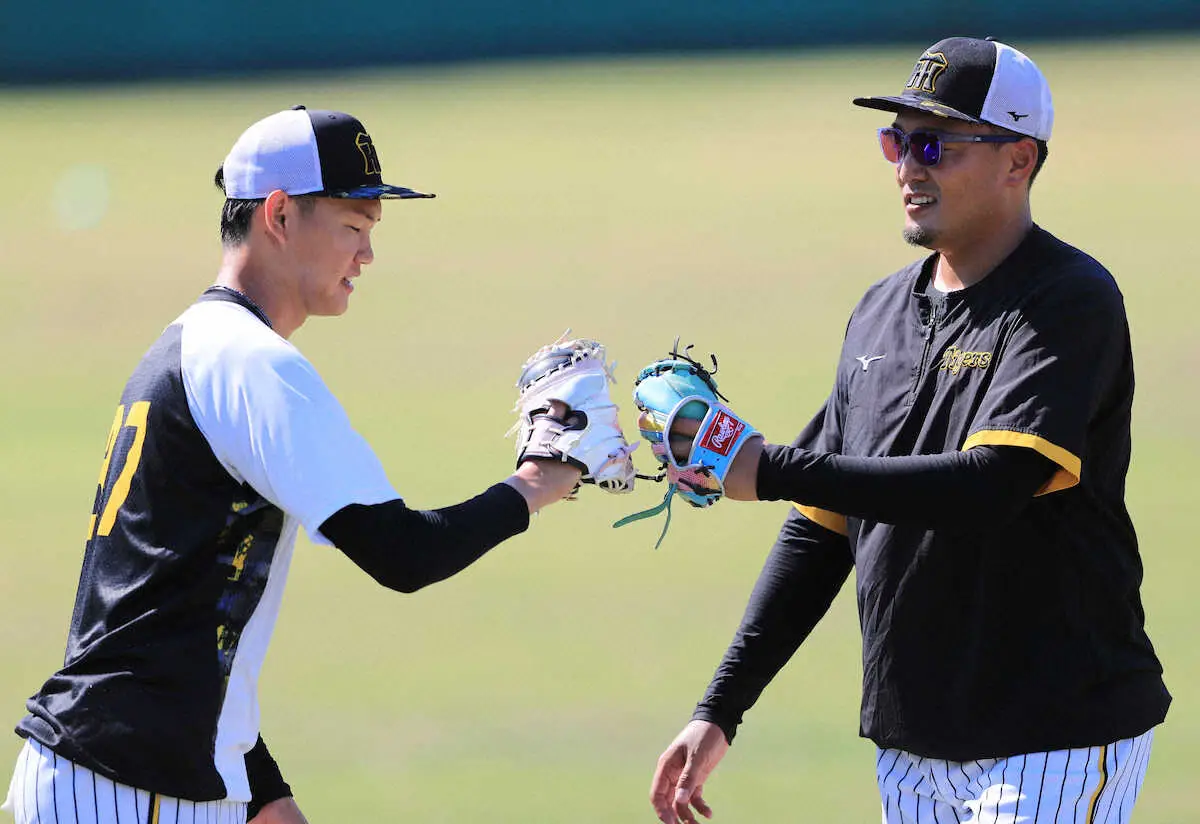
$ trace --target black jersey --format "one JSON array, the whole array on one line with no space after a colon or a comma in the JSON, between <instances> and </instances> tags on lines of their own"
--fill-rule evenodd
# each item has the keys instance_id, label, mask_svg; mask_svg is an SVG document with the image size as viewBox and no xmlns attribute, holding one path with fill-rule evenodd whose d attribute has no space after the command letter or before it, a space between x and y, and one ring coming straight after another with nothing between
<instances>
[{"instance_id":1,"label":"black jersey","mask_svg":"<svg viewBox=\"0 0 1200 824\"><path fill-rule=\"evenodd\" d=\"M805 450L866 458L937 455L980 447L1028 447L1055 467L1034 498L1004 519L951 528L921 526L937 517L896 518L893 523L797 504L806 519L790 520L779 540L792 554L760 579L761 592L781 590L780 579L810 588L812 606L781 607L784 594L751 609L697 716L734 723L785 657L758 638L771 634L793 650L811 627L787 624L816 621L853 564L863 640L861 732L881 746L954 761L1102 744L1142 733L1164 719L1170 699L1161 677L1162 669L1146 633L1139 592L1142 570L1135 533L1124 503L1134 382L1130 342L1122 297L1109 273L1093 259L1035 226L1016 250L983 281L933 302L927 290L937 256L910 266L872 286L851 315L832 396L794 445ZM943 506L986 509L988 502L948 498L912 502L930 513ZM753 669L760 684L748 691L735 683ZM788 447L769 447L762 465L775 464ZM768 665L742 660L752 655L777 662Z\"/></svg>"},{"instance_id":2,"label":"black jersey","mask_svg":"<svg viewBox=\"0 0 1200 824\"><path fill-rule=\"evenodd\" d=\"M258 739L257 678L277 615L293 547L300 525L317 543L328 543L318 528L331 514L350 504L373 504L398 498L377 460L306 358L270 329L267 319L239 294L217 288L209 291L168 328L142 359L126 386L108 435L63 667L31 699L17 733L38 740L62 756L122 784L191 800L250 801L245 758Z\"/></svg>"}]
</instances>

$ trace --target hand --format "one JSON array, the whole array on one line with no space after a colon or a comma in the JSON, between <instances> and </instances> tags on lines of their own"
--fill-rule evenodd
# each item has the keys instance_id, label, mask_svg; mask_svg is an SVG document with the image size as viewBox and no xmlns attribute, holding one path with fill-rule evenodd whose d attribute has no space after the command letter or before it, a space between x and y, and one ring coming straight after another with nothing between
<instances>
[{"instance_id":1,"label":"hand","mask_svg":"<svg viewBox=\"0 0 1200 824\"><path fill-rule=\"evenodd\" d=\"M539 460L531 459L523 462L506 482L525 497L532 515L545 506L569 496L578 484L582 474L581 470L572 464L550 459ZM568 407L560 401L551 401L550 406L550 414L561 419L568 413Z\"/></svg>"},{"instance_id":2,"label":"hand","mask_svg":"<svg viewBox=\"0 0 1200 824\"><path fill-rule=\"evenodd\" d=\"M628 444L620 425L617 406L610 397L609 384L615 382L604 346L593 340L583 339L567 340L565 335L556 342L541 348L524 363L518 382L517 420L509 434L517 434L516 454L518 467L528 461L555 461L572 464L580 469L581 475L577 479L611 493L631 492L637 475L630 456L636 444ZM567 490L568 496L576 490L573 483Z\"/></svg>"},{"instance_id":3,"label":"hand","mask_svg":"<svg viewBox=\"0 0 1200 824\"><path fill-rule=\"evenodd\" d=\"M666 824L698 824L691 807L706 818L712 818L712 811L702 797L704 783L730 747L721 729L711 722L696 720L689 723L660 756L650 790L650 800L660 821Z\"/></svg>"},{"instance_id":4,"label":"hand","mask_svg":"<svg viewBox=\"0 0 1200 824\"><path fill-rule=\"evenodd\" d=\"M695 435L699 432L700 419L688 418L681 415L676 417L666 440L669 442L676 461L682 464L687 462ZM639 415L637 421L639 430L653 429L653 417L649 411L642 411Z\"/></svg>"},{"instance_id":5,"label":"hand","mask_svg":"<svg viewBox=\"0 0 1200 824\"><path fill-rule=\"evenodd\" d=\"M735 457L724 480L725 496L733 500L751 501L758 500L756 479L759 460L765 441L760 435L747 441ZM701 420L676 416L666 438L677 462L684 464L689 458L693 441L699 430ZM652 419L649 412L643 410L638 419L639 430L648 428ZM678 483L677 472L669 463L666 469L668 482Z\"/></svg>"},{"instance_id":6,"label":"hand","mask_svg":"<svg viewBox=\"0 0 1200 824\"><path fill-rule=\"evenodd\" d=\"M262 807L258 814L247 824L308 824L307 820L300 810L292 797L284 797L268 803Z\"/></svg>"}]
</instances>

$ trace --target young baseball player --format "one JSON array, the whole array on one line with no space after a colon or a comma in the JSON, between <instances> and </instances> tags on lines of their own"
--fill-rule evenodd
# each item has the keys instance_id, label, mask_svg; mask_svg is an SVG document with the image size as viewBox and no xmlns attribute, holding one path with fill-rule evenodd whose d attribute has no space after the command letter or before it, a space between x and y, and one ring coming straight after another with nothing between
<instances>
[{"instance_id":1,"label":"young baseball player","mask_svg":"<svg viewBox=\"0 0 1200 824\"><path fill-rule=\"evenodd\" d=\"M676 824L712 814L700 791L732 742L745 713L810 632L854 569L863 641L862 735L877 743L876 768L885 824L1127 823L1146 772L1154 727L1164 721L1170 701L1159 661L1144 630L1139 552L1122 494L1129 462L1133 367L1123 297L1100 263L1033 224L1028 190L1046 158L1054 114L1046 79L1027 56L1001 42L957 37L940 41L921 54L901 95L855 99L855 104L895 115L878 134L884 156L894 167L904 213L904 238L933 253L870 287L850 317L832 394L791 446L769 445L745 420L717 401L708 373L680 355L644 369L637 390L645 431L681 493L700 506L720 498L795 501L748 604L741 626L689 723L658 760L650 800L661 821ZM709 410L701 422L678 414L688 395L703 396Z\"/></svg>"},{"instance_id":2,"label":"young baseball player","mask_svg":"<svg viewBox=\"0 0 1200 824\"><path fill-rule=\"evenodd\" d=\"M381 200L433 197L384 183L373 142L360 122L346 113L296 108L257 121L237 140L216 176L226 198L220 226L225 255L215 284L169 326L144 356L124 389L106 444L63 665L30 700L16 731L24 739L5 805L19 823L123 824L210 823L302 824L304 820L259 731L257 678L274 626L299 527L317 544L334 545L382 585L407 593L454 575L500 542L527 529L531 513L570 494L581 478L618 492L632 484L632 467L607 389L609 378L603 347L591 341L566 341L538 351L521 374L519 463L514 474L461 504L427 512L409 509L316 371L287 338L309 317L344 314L363 268L373 261L371 234L381 215Z\"/></svg>"}]
</instances>

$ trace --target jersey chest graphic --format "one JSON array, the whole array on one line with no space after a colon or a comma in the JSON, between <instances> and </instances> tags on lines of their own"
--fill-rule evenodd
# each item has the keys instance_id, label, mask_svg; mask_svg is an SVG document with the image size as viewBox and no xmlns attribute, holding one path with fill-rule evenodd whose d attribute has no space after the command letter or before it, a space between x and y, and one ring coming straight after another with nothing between
<instances>
[{"instance_id":1,"label":"jersey chest graphic","mask_svg":"<svg viewBox=\"0 0 1200 824\"><path fill-rule=\"evenodd\" d=\"M993 351L965 351L952 344L944 350L937 368L943 371L947 371L956 376L964 368L985 370L990 365L993 357Z\"/></svg>"},{"instance_id":2,"label":"jersey chest graphic","mask_svg":"<svg viewBox=\"0 0 1200 824\"><path fill-rule=\"evenodd\" d=\"M217 626L217 652L223 675L228 678L242 633L259 602L266 587L276 547L282 530L284 513L259 496L254 502L238 501L233 503L228 523L216 541L216 562L228 570L222 593L216 604Z\"/></svg>"}]
</instances>

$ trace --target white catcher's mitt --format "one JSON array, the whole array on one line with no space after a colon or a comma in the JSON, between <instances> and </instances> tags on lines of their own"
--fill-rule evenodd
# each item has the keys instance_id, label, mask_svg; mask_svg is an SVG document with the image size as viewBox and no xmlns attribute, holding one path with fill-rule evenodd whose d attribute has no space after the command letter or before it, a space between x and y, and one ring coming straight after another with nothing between
<instances>
[{"instance_id":1,"label":"white catcher's mitt","mask_svg":"<svg viewBox=\"0 0 1200 824\"><path fill-rule=\"evenodd\" d=\"M529 459L559 460L577 466L583 472L581 479L614 494L633 490L635 474L630 454L638 444L628 444L618 421L618 408L609 397L608 384L615 381L605 357L605 347L592 339L566 339L566 334L559 340L538 350L524 363L517 384L519 395L514 411L518 413L518 420L509 434L517 432L517 466ZM569 408L563 419L555 418L550 411L552 401L560 401Z\"/></svg>"}]
</instances>

